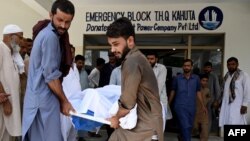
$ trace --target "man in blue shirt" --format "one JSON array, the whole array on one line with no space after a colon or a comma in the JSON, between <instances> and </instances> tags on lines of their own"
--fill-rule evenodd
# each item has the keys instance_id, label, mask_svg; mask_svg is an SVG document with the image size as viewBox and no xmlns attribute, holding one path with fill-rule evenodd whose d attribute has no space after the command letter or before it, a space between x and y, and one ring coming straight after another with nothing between
<instances>
[{"instance_id":1,"label":"man in blue shirt","mask_svg":"<svg viewBox=\"0 0 250 141\"><path fill-rule=\"evenodd\" d=\"M196 109L196 95L201 103L204 114L206 114L206 109L203 103L202 97L200 91L200 81L198 76L194 74L190 73L192 72L193 63L191 59L185 59L182 67L183 69L183 74L179 74L174 80L172 86L172 88L169 99L169 104L172 104L173 99L174 100L173 104L173 110L175 111L176 115L179 124L180 134L180 138L178 139L185 141L191 141L191 133L195 115Z\"/></svg>"},{"instance_id":2,"label":"man in blue shirt","mask_svg":"<svg viewBox=\"0 0 250 141\"><path fill-rule=\"evenodd\" d=\"M70 110L73 110L72 106L67 99L62 89L62 85L59 79L63 73L60 70L61 60L63 53L60 42L60 37L64 36L69 28L74 16L74 5L70 1L66 0L58 0L53 3L50 15L51 20L46 27L41 30L35 38L32 50L30 59L29 68L28 79L26 92L24 100L23 122L22 131L23 141L62 141L61 127L60 118L60 110L65 115L69 115Z\"/></svg>"}]
</instances>

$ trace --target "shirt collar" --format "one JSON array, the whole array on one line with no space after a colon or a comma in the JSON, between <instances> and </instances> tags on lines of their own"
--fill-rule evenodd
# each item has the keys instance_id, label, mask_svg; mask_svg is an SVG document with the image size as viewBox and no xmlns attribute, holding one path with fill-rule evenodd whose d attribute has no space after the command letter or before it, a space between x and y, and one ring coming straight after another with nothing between
<instances>
[{"instance_id":1,"label":"shirt collar","mask_svg":"<svg viewBox=\"0 0 250 141\"><path fill-rule=\"evenodd\" d=\"M194 75L192 73L189 78L190 79L194 78ZM185 79L187 78L183 75L185 74L180 74L182 78L186 78Z\"/></svg>"},{"instance_id":2,"label":"shirt collar","mask_svg":"<svg viewBox=\"0 0 250 141\"><path fill-rule=\"evenodd\" d=\"M158 63L155 63L154 68L157 68L158 67Z\"/></svg>"},{"instance_id":3,"label":"shirt collar","mask_svg":"<svg viewBox=\"0 0 250 141\"><path fill-rule=\"evenodd\" d=\"M52 26L52 22L51 21L48 25L49 29L54 32L58 37L59 35L57 31L53 25Z\"/></svg>"}]
</instances>

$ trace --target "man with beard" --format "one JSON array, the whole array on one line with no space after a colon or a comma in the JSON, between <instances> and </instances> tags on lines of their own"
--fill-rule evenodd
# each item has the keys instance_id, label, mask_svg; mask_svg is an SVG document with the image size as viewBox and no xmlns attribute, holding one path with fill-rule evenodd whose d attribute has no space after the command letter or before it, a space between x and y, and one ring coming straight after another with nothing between
<instances>
[{"instance_id":1,"label":"man with beard","mask_svg":"<svg viewBox=\"0 0 250 141\"><path fill-rule=\"evenodd\" d=\"M106 34L108 38L108 42L111 46L111 50L115 55L118 58L123 60L121 68L121 73L122 77L121 84L121 95L119 101L119 108L117 114L109 119L111 123L111 127L116 129L111 136L109 140L112 141L129 141L138 140L142 141L156 139L163 141L163 128L162 109L158 92L157 81L153 71L145 56L135 47L135 33L134 28L131 22L127 18L123 17L118 19L108 26ZM138 119L135 128L128 130L119 127L119 119L127 115L130 111L137 103L137 115Z\"/></svg>"},{"instance_id":2,"label":"man with beard","mask_svg":"<svg viewBox=\"0 0 250 141\"><path fill-rule=\"evenodd\" d=\"M180 132L180 136L178 136L178 139L182 141L191 141L191 133L194 121L195 114L196 110L196 97L197 97L201 104L201 108L204 112L205 115L207 111L204 105L202 97L200 90L200 80L198 76L194 74L191 73L192 69L193 63L191 59L185 59L182 67L183 69L183 74L181 74L175 77L173 81L172 88L169 98L169 104L174 104L173 107L174 112L175 111L176 115L179 125Z\"/></svg>"},{"instance_id":3,"label":"man with beard","mask_svg":"<svg viewBox=\"0 0 250 141\"><path fill-rule=\"evenodd\" d=\"M23 37L23 32L22 30L19 26L11 24L6 26L5 25L3 32L3 41L0 42L0 93L4 93L4 95L10 94L8 95L11 95L7 98L6 96L2 104L0 106L0 140L3 141L9 141L12 137L17 136L21 136L21 123L20 100L20 96L19 89L20 85L19 78L19 71L17 65L14 61L14 59L13 54L15 49L14 48L18 46Z\"/></svg>"},{"instance_id":4,"label":"man with beard","mask_svg":"<svg viewBox=\"0 0 250 141\"><path fill-rule=\"evenodd\" d=\"M163 105L165 113L165 121L172 118L172 114L170 109L168 105L168 100L166 86L167 70L165 66L156 62L158 62L158 54L155 52L148 52L146 56L152 68L157 79L157 81L159 92L161 102ZM164 126L164 131L165 129L165 124Z\"/></svg>"},{"instance_id":5,"label":"man with beard","mask_svg":"<svg viewBox=\"0 0 250 141\"><path fill-rule=\"evenodd\" d=\"M85 57L81 55L77 55L75 58L75 63L77 68L79 72L80 81L81 89L82 91L88 88L89 88L89 83L88 74L85 68Z\"/></svg>"},{"instance_id":6,"label":"man with beard","mask_svg":"<svg viewBox=\"0 0 250 141\"><path fill-rule=\"evenodd\" d=\"M20 74L20 86L21 84L20 91L21 113L22 115L23 104L24 96L26 91L27 79L28 72L29 58L33 42L33 40L29 38L23 38L22 42L20 46L20 48L21 48L19 52L22 57L24 64L24 73Z\"/></svg>"},{"instance_id":7,"label":"man with beard","mask_svg":"<svg viewBox=\"0 0 250 141\"><path fill-rule=\"evenodd\" d=\"M26 38L24 42L25 42L26 52L24 59L25 69L25 74L28 75L28 69L30 56L33 44L33 40L29 38Z\"/></svg>"},{"instance_id":8,"label":"man with beard","mask_svg":"<svg viewBox=\"0 0 250 141\"><path fill-rule=\"evenodd\" d=\"M45 141L43 140L52 141L61 141L63 140L60 128L61 128L60 121L60 110L65 115L69 115L70 110L74 110L65 95L63 91L61 82L59 78L61 77L62 73L60 66L63 53L65 48L61 48L60 38L64 36L69 28L73 19L75 10L74 11L74 6L70 1L66 0L58 0L53 3L50 14L51 22L38 33L35 38L34 41L30 58L28 78L27 87L24 102L23 116L22 137L22 141ZM72 61L72 55L70 51L70 58ZM73 63L71 61L70 65Z\"/></svg>"},{"instance_id":9,"label":"man with beard","mask_svg":"<svg viewBox=\"0 0 250 141\"><path fill-rule=\"evenodd\" d=\"M227 61L227 65L228 71L225 76L224 79L224 88L222 100L222 104L220 113L219 118L219 126L222 127L225 125L246 125L247 123L246 121L247 107L250 101L250 80L249 75L238 68L239 64L238 59L234 57L230 57Z\"/></svg>"}]
</instances>

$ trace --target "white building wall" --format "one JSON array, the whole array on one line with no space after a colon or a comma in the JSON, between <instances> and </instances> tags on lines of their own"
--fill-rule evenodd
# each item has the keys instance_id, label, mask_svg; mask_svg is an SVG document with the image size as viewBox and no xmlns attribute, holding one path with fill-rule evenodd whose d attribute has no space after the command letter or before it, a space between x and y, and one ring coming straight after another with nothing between
<instances>
[{"instance_id":1,"label":"white building wall","mask_svg":"<svg viewBox=\"0 0 250 141\"><path fill-rule=\"evenodd\" d=\"M40 13L37 12L31 8L26 4L22 1L27 1L25 0L0 0L1 1L0 8L0 38L2 41L2 31L5 25L10 24L15 24L19 26L23 29L24 33L24 37L28 37L31 38L32 36L32 28L35 23L39 20L44 19L44 16ZM38 9L37 5L33 5L33 8Z\"/></svg>"},{"instance_id":2,"label":"white building wall","mask_svg":"<svg viewBox=\"0 0 250 141\"><path fill-rule=\"evenodd\" d=\"M94 34L92 33L87 33L84 31L85 17L85 11L117 11L140 10L169 10L173 9L177 10L188 9L193 9L199 11L203 8L207 6L216 6L220 8L223 12L224 17L222 25L216 31L211 31L205 30L201 28L198 32L187 31L175 32L178 33L225 33L225 39L224 62L224 74L227 70L226 65L226 61L228 57L234 56L238 58L240 62L240 68L250 74L250 67L249 62L250 58L249 54L250 50L250 35L249 37L250 29L250 2L244 3L227 3L219 3L209 4L205 3L193 4L185 4L177 3L179 4L157 5L144 5L139 7L135 5L129 6L113 6L105 5L97 7L97 6L88 5L84 6L80 5L75 5L76 9L76 14L72 23L71 27L69 31L70 35L70 40L77 50L76 54L82 54L83 40L83 34ZM24 37L32 37L32 29L33 25L37 23L37 21L45 18L49 18L49 12L40 7L34 3L32 3L32 0L0 0L3 1L0 7L0 31L1 33L4 26L11 23L19 25L24 31ZM2 39L2 36L0 32L0 38ZM104 32L97 34L105 34Z\"/></svg>"},{"instance_id":3,"label":"white building wall","mask_svg":"<svg viewBox=\"0 0 250 141\"><path fill-rule=\"evenodd\" d=\"M96 32L96 33L84 31L84 24L86 24L85 19L85 13L88 11L128 11L159 10L175 10L192 9L196 11L200 11L207 6L214 6L218 7L222 10L224 18L222 25L218 29L211 31L206 30L202 28L198 31L178 31L175 33L225 33L225 38L224 63L224 68L223 73L225 74L227 71L226 65L226 61L229 57L234 56L238 58L240 63L240 68L250 74L250 67L249 63L250 57L249 53L250 51L250 8L250 2L245 3L217 3L209 4L205 3L193 4L195 3L189 4L181 4L155 5L150 5L138 6L134 5L130 6L89 6L91 5L85 6L78 6L76 9L76 15L71 27L70 32L71 36L70 38L77 47L82 47L83 43L82 36L83 38L83 34L105 34L105 32ZM169 32L164 32L167 34Z\"/></svg>"}]
</instances>

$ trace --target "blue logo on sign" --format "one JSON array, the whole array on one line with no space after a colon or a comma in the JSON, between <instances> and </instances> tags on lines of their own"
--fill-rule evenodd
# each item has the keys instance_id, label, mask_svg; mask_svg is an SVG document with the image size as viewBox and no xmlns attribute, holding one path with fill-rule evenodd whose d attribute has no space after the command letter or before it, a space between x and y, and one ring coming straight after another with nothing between
<instances>
[{"instance_id":1,"label":"blue logo on sign","mask_svg":"<svg viewBox=\"0 0 250 141\"><path fill-rule=\"evenodd\" d=\"M210 6L205 8L200 12L199 17L199 22L202 27L208 30L214 30L218 28L222 23L223 19L223 15L222 11L218 8L214 6Z\"/></svg>"}]
</instances>

